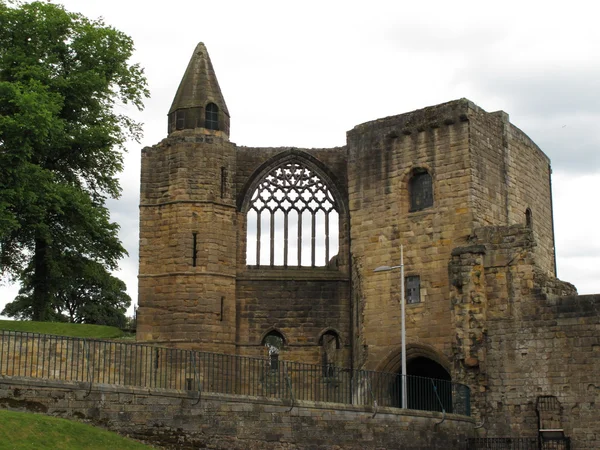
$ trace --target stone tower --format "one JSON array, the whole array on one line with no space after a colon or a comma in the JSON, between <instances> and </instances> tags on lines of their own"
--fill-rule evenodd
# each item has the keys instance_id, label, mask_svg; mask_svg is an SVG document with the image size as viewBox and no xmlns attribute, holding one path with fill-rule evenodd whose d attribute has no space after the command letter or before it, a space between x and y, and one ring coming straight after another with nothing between
<instances>
[{"instance_id":1,"label":"stone tower","mask_svg":"<svg viewBox=\"0 0 600 450\"><path fill-rule=\"evenodd\" d=\"M142 150L142 170L140 202L140 257L139 282L138 339L151 342L223 352L234 352L235 337L236 208L230 177L235 171L234 145L229 142L229 114L204 43L198 43L178 89L168 115L168 137L159 144Z\"/></svg>"}]
</instances>

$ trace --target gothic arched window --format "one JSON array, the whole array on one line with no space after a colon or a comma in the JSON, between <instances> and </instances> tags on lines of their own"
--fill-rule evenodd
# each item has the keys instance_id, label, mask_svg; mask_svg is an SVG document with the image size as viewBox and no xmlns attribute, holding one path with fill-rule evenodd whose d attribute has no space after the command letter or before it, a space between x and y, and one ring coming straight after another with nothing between
<instances>
[{"instance_id":1,"label":"gothic arched window","mask_svg":"<svg viewBox=\"0 0 600 450\"><path fill-rule=\"evenodd\" d=\"M205 113L205 128L212 130L219 130L218 109L217 105L213 103L206 104Z\"/></svg>"},{"instance_id":2,"label":"gothic arched window","mask_svg":"<svg viewBox=\"0 0 600 450\"><path fill-rule=\"evenodd\" d=\"M432 178L426 169L421 168L413 169L413 172L409 182L410 208L410 212L421 210L433 206L433 193Z\"/></svg>"},{"instance_id":3,"label":"gothic arched window","mask_svg":"<svg viewBox=\"0 0 600 450\"><path fill-rule=\"evenodd\" d=\"M339 245L338 240L338 206L332 193L323 179L301 160L286 161L269 171L259 182L250 199L247 217L247 264L261 266L327 266L333 255L337 255Z\"/></svg>"}]
</instances>

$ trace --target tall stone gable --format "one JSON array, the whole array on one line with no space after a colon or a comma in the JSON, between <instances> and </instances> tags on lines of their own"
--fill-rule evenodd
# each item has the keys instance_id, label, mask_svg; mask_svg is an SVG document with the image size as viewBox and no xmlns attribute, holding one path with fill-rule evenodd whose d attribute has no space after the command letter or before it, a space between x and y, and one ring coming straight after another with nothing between
<instances>
[{"instance_id":1,"label":"tall stone gable","mask_svg":"<svg viewBox=\"0 0 600 450\"><path fill-rule=\"evenodd\" d=\"M578 298L574 286L556 279L549 158L501 111L488 113L466 98L358 125L348 132L344 147L321 149L241 147L229 141L230 116L204 44L197 45L168 114L168 136L157 145L142 149L138 339L150 343L243 355L266 356L276 339L278 356L288 360L392 372L400 371L400 272L374 273L375 267L398 265L403 244L406 288L407 357L411 374L450 378L470 385L474 394L474 412L497 434L537 435L535 403L541 394L553 396L572 412L560 425L572 434L591 417L589 402L599 401L600 383L587 380L580 370L600 372L600 301L595 297ZM579 370L565 369L566 353L552 353L551 346L562 349L573 345L590 357L579 361ZM302 211L294 216L294 192L308 195ZM325 245L325 263L315 263L315 255ZM570 386L570 378L582 378L581 390ZM547 355L542 362L535 350L541 348ZM577 341L580 332L587 340Z\"/></svg>"}]
</instances>

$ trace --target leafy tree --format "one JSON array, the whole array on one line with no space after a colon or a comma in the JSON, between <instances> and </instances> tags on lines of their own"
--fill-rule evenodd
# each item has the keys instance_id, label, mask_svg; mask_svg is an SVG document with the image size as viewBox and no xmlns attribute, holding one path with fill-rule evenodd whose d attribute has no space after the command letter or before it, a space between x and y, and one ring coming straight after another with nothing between
<instances>
[{"instance_id":1,"label":"leafy tree","mask_svg":"<svg viewBox=\"0 0 600 450\"><path fill-rule=\"evenodd\" d=\"M69 275L60 279L55 287L54 297L47 318L53 321L107 325L123 328L126 324L125 312L132 302L126 291L126 286L124 282L113 276L100 264L81 255L66 252L62 252L52 257L53 262L58 266L61 273L69 272ZM32 319L34 312L34 286L32 282L32 272L28 270L22 278L23 285L16 299L5 307L3 313L11 317L22 319Z\"/></svg>"},{"instance_id":2,"label":"leafy tree","mask_svg":"<svg viewBox=\"0 0 600 450\"><path fill-rule=\"evenodd\" d=\"M23 317L48 321L69 308L65 301L68 292L88 292L89 304L98 300L98 292L118 294L122 290L106 271L116 268L118 260L126 253L118 238L118 225L110 221L105 199L119 197L120 189L116 176L122 169L123 159L120 151L128 138L139 139L140 126L129 117L116 111L125 103L142 110L142 101L148 94L142 68L128 63L133 51L133 42L129 37L98 20L91 20L52 4L37 2L25 4L0 0L0 273L19 279L23 285L22 293L6 310L20 315L16 308L23 305ZM91 314L93 307L76 307L75 318Z\"/></svg>"}]
</instances>

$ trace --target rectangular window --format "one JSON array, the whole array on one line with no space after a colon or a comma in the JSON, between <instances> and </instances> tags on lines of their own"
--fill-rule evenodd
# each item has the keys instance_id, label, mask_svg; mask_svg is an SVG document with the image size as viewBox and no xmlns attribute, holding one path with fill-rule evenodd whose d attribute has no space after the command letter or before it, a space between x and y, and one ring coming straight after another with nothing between
<instances>
[{"instance_id":1,"label":"rectangular window","mask_svg":"<svg viewBox=\"0 0 600 450\"><path fill-rule=\"evenodd\" d=\"M405 277L405 296L407 304L413 304L421 302L420 295L420 276L409 276Z\"/></svg>"}]
</instances>

